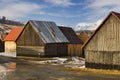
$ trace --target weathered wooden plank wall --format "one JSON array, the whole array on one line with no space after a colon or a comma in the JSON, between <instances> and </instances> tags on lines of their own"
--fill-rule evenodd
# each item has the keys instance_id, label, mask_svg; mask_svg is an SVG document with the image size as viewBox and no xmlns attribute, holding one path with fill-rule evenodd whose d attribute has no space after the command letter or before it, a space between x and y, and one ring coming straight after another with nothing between
<instances>
[{"instance_id":1,"label":"weathered wooden plank wall","mask_svg":"<svg viewBox=\"0 0 120 80\"><path fill-rule=\"evenodd\" d=\"M68 56L82 56L80 57L84 56L82 54L82 45L80 44L68 44Z\"/></svg>"},{"instance_id":2,"label":"weathered wooden plank wall","mask_svg":"<svg viewBox=\"0 0 120 80\"><path fill-rule=\"evenodd\" d=\"M44 49L45 48L40 48L45 46L43 45L46 45L44 43L40 37L35 31L31 25L29 24L27 24L27 25L22 33L19 37L17 41L16 40L17 46L17 55L28 55L26 56L30 55L34 55L32 56L36 55L40 55L38 54L43 53ZM43 49L42 51L40 50ZM38 45L39 47L37 47Z\"/></svg>"},{"instance_id":3,"label":"weathered wooden plank wall","mask_svg":"<svg viewBox=\"0 0 120 80\"><path fill-rule=\"evenodd\" d=\"M5 53L15 53L16 55L16 43L13 41L5 41Z\"/></svg>"},{"instance_id":4,"label":"weathered wooden plank wall","mask_svg":"<svg viewBox=\"0 0 120 80\"><path fill-rule=\"evenodd\" d=\"M29 24L28 23L27 28L26 26L24 30L18 39L17 41L17 45L20 46L44 46L44 43L40 37L35 31L31 25Z\"/></svg>"},{"instance_id":5,"label":"weathered wooden plank wall","mask_svg":"<svg viewBox=\"0 0 120 80\"><path fill-rule=\"evenodd\" d=\"M44 56L44 47L38 46L17 46L17 56L39 56L37 57L41 56Z\"/></svg>"},{"instance_id":6,"label":"weathered wooden plank wall","mask_svg":"<svg viewBox=\"0 0 120 80\"><path fill-rule=\"evenodd\" d=\"M68 55L67 52L67 44L65 43L56 43L58 44L54 43L48 43L50 44L46 44L45 47L45 56L67 56Z\"/></svg>"},{"instance_id":7,"label":"weathered wooden plank wall","mask_svg":"<svg viewBox=\"0 0 120 80\"><path fill-rule=\"evenodd\" d=\"M120 23L119 21L115 16L111 15L101 27L100 29L94 36L86 46L84 49L85 53L86 65L86 67L97 68L113 69L120 69Z\"/></svg>"}]
</instances>

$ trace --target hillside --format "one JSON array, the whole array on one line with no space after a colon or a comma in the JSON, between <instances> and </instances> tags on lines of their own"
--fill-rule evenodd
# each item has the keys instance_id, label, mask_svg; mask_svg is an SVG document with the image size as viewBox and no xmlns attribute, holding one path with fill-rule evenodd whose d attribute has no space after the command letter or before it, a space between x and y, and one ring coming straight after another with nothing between
<instances>
[{"instance_id":1,"label":"hillside","mask_svg":"<svg viewBox=\"0 0 120 80\"><path fill-rule=\"evenodd\" d=\"M3 39L11 30L11 28L19 26L24 26L24 24L18 21L8 20L7 21L6 17L2 17L1 19L0 17L0 40L4 40Z\"/></svg>"},{"instance_id":2,"label":"hillside","mask_svg":"<svg viewBox=\"0 0 120 80\"><path fill-rule=\"evenodd\" d=\"M10 20L6 19L6 17L2 16L4 17L0 18L0 24L12 25L16 26L20 26L24 25L24 24L18 21Z\"/></svg>"}]
</instances>

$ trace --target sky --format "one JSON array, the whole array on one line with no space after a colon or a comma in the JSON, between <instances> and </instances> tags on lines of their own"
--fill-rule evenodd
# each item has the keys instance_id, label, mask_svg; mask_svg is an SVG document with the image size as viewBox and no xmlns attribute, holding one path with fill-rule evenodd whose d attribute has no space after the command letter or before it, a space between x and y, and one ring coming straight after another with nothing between
<instances>
[{"instance_id":1,"label":"sky","mask_svg":"<svg viewBox=\"0 0 120 80\"><path fill-rule=\"evenodd\" d=\"M107 16L110 11L113 11L120 12L120 0L0 0L0 17L5 16L8 18L6 19L11 19L23 22L24 23L25 23L29 20L39 20L50 21L54 21L57 25L70 26L70 27L77 28L77 26L81 26L97 24L101 23L102 20Z\"/></svg>"}]
</instances>

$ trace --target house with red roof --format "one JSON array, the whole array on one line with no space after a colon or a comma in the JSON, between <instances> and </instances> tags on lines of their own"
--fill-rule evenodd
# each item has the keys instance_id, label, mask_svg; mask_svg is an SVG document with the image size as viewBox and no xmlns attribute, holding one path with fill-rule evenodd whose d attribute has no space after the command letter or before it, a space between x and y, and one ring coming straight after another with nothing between
<instances>
[{"instance_id":1,"label":"house with red roof","mask_svg":"<svg viewBox=\"0 0 120 80\"><path fill-rule=\"evenodd\" d=\"M16 28L12 28L11 32L4 38L5 44L5 53L8 54L15 54L16 56L16 41L23 28L24 27L14 27Z\"/></svg>"}]
</instances>

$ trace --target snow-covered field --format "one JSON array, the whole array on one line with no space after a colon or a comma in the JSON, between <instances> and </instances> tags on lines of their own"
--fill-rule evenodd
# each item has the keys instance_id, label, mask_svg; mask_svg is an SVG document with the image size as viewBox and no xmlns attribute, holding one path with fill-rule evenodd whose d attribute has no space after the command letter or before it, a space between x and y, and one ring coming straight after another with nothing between
<instances>
[{"instance_id":1,"label":"snow-covered field","mask_svg":"<svg viewBox=\"0 0 120 80\"><path fill-rule=\"evenodd\" d=\"M65 58L56 57L52 58L52 60L40 61L29 61L31 62L41 64L45 64L58 65L64 65L65 67L78 68L84 68L85 66L85 59L80 57L71 57Z\"/></svg>"}]
</instances>

